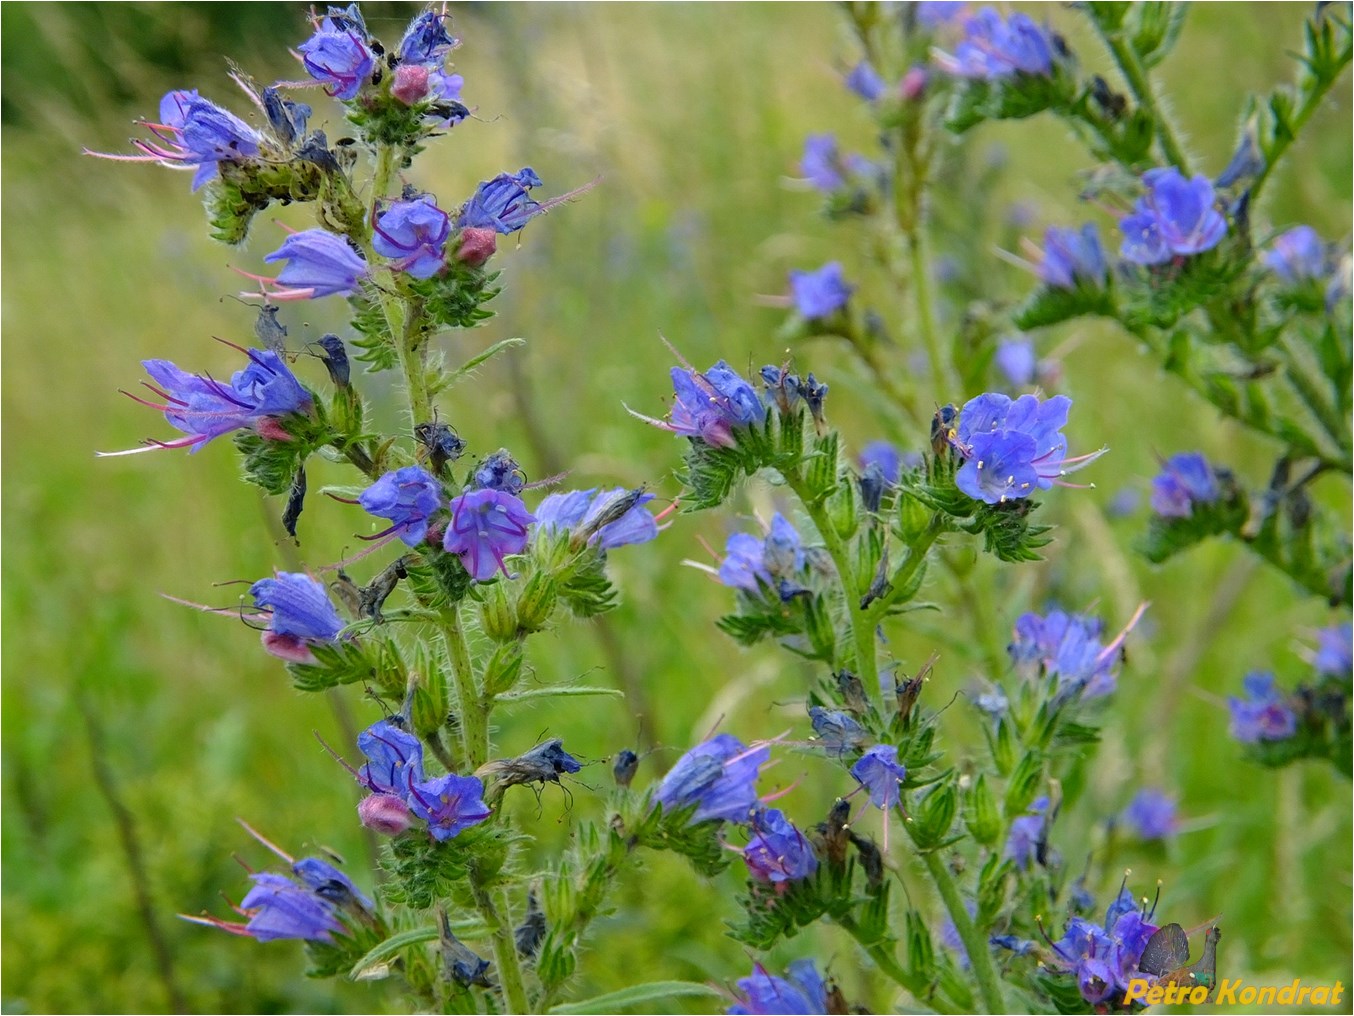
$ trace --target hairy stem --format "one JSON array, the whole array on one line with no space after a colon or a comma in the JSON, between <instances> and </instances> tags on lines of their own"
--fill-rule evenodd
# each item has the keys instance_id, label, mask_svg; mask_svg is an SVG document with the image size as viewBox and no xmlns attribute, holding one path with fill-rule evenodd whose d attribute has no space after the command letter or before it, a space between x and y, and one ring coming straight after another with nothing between
<instances>
[{"instance_id":1,"label":"hairy stem","mask_svg":"<svg viewBox=\"0 0 1354 1016\"><path fill-rule=\"evenodd\" d=\"M938 400L960 399L962 395L948 360L941 348L934 317L929 269L927 262L927 246L922 223L918 221L908 236L908 242L915 307L920 331L932 368L933 381Z\"/></svg>"},{"instance_id":2,"label":"hairy stem","mask_svg":"<svg viewBox=\"0 0 1354 1016\"><path fill-rule=\"evenodd\" d=\"M440 627L451 664L459 702L463 757L469 769L473 770L484 764L488 756L488 709L477 683L464 633L458 604L444 611Z\"/></svg>"},{"instance_id":3,"label":"hairy stem","mask_svg":"<svg viewBox=\"0 0 1354 1016\"><path fill-rule=\"evenodd\" d=\"M1149 77L1130 41L1117 31L1107 32L1097 24L1102 38L1110 50L1119 68L1136 99L1152 118L1158 142L1167 160L1186 176L1191 175L1188 160L1176 139L1172 126L1157 100Z\"/></svg>"},{"instance_id":4,"label":"hairy stem","mask_svg":"<svg viewBox=\"0 0 1354 1016\"><path fill-rule=\"evenodd\" d=\"M1289 131L1279 132L1273 140L1269 157L1250 189L1251 205L1255 207L1264 185L1268 180L1279 161L1293 143L1307 122L1320 106L1329 90L1340 77L1341 73L1331 74L1329 81L1318 81L1310 91L1306 91L1301 105L1291 118Z\"/></svg>"},{"instance_id":5,"label":"hairy stem","mask_svg":"<svg viewBox=\"0 0 1354 1016\"><path fill-rule=\"evenodd\" d=\"M931 851L920 855L965 948L986 1012L1003 1013L1007 1011L985 934L975 926L966 909L957 887L938 852Z\"/></svg>"},{"instance_id":6,"label":"hairy stem","mask_svg":"<svg viewBox=\"0 0 1354 1016\"><path fill-rule=\"evenodd\" d=\"M471 887L476 906L490 932L497 974L507 1013L526 1014L531 1012L513 931L504 915L506 901L501 893L496 897L472 878Z\"/></svg>"},{"instance_id":7,"label":"hairy stem","mask_svg":"<svg viewBox=\"0 0 1354 1016\"><path fill-rule=\"evenodd\" d=\"M932 986L928 978L915 976L902 966L891 948L883 942L867 940L862 930L849 913L836 919L836 923L855 938L880 971L891 980L906 990L919 1001L923 1001L938 1013L946 1013L955 1011L929 996Z\"/></svg>"}]
</instances>

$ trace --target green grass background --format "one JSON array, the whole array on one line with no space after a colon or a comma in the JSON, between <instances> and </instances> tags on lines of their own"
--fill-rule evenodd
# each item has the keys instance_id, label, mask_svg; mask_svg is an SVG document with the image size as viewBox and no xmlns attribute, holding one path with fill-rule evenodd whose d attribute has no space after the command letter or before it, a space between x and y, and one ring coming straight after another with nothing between
<instances>
[{"instance_id":1,"label":"green grass background","mask_svg":"<svg viewBox=\"0 0 1354 1016\"><path fill-rule=\"evenodd\" d=\"M221 53L263 80L297 74L284 49L306 37L302 9L281 5L4 5L3 12L3 611L3 1004L5 1011L165 1011L172 987L192 1011L364 1011L399 1007L381 985L305 981L296 944L257 945L176 920L175 911L223 913L245 884L234 853L256 868L270 860L234 822L240 815L292 852L333 847L367 887L372 859L354 816L358 788L317 746L312 730L353 753L347 732L379 715L353 688L343 697L301 696L242 626L169 603L159 593L228 605L240 588L212 586L297 564L270 521L280 510L240 483L230 447L96 462L93 453L166 433L164 422L116 393L140 382L139 359L157 357L224 374L236 355L210 337L250 341L253 312L229 296L282 234L267 215L245 251L211 244L186 175L81 158L80 145L121 152L133 117L153 114L165 89L190 86L240 111ZM576 483L645 483L670 498L680 443L629 418L620 403L660 415L670 361L660 331L701 367L721 356L740 366L780 360L780 314L754 298L784 291L786 270L842 258L868 298L891 312L888 290L865 272L856 234L817 217L818 198L789 183L806 132L836 129L856 148L869 144L871 127L838 76L854 55L831 7L819 5L522 5L458 10L458 66L478 115L422 156L411 178L452 205L492 173L533 164L553 194L603 175L599 188L505 243L496 261L507 285L488 327L442 341L453 360L513 334L531 344L442 399L441 410L480 455L506 445L536 477L567 467ZM1079 802L1061 818L1054 842L1074 869L1096 844L1097 890L1106 898L1128 865L1141 892L1162 879L1166 912L1189 927L1222 915L1221 973L1268 983L1350 977L1350 784L1319 764L1274 773L1244 763L1228 737L1224 699L1249 668L1272 667L1290 684L1306 671L1298 650L1331 615L1233 545L1209 546L1155 569L1126 549L1146 518L1109 519L1101 509L1124 486L1144 491L1158 453L1197 448L1230 463L1253 486L1265 482L1274 449L1222 421L1108 328L1078 326L1037 337L1042 353L1076 335L1064 366L1074 448L1111 447L1094 471L1097 490L1054 492L1044 510L1063 526L1044 564L973 572L1000 640L1017 614L1055 595L1074 608L1097 604L1113 625L1150 598ZM807 730L800 703L813 672L770 647L742 652L713 628L728 594L682 562L720 544L742 513L774 507L772 491L757 485L724 512L680 519L656 543L612 555L624 605L598 627L571 626L533 641L533 681L614 683L631 697L539 705L500 715L497 744L513 754L547 731L592 764L571 792L518 801L521 821L540 836L539 864L597 807L612 751L651 744L639 780L651 780L718 721L744 738ZM668 857L650 857L616 887L617 913L599 923L583 966L583 995L655 978L733 981L751 961L725 934L737 873L708 884ZM1211 174L1226 163L1243 92L1287 79L1307 5L1198 5L1162 78L1192 151ZM1087 159L1054 122L985 127L967 151L975 164L1001 150L1008 163L983 251L995 242L1007 204L1030 204L1037 225L1080 220L1074 197ZM1307 221L1334 240L1350 223L1350 84L1344 80L1275 183L1256 219L1281 226ZM971 620L957 608L889 629L890 648L908 668L941 649L929 704L939 708L980 672ZM798 364L832 383L828 412L854 446L881 435L919 447L925 436L896 428L845 351L823 343L794 349ZM1103 825L1144 782L1178 793L1187 829L1163 850L1103 846ZM355 510L314 496L302 520L304 562L333 562L364 527ZM786 806L798 821L812 821L844 787L822 761L790 754L771 775L782 784L804 778ZM892 1003L866 989L848 941L816 930L783 946L773 961L816 954L875 1012ZM101 773L113 782L142 851L149 906L172 971L160 973ZM338 307L322 303L283 310L296 344L341 325ZM943 720L954 762L977 757L980 736L961 701ZM978 267L994 301L1018 299L1029 281L991 255ZM393 41L415 7L382 3L367 10L374 33ZM1087 66L1105 62L1065 9L1046 8ZM384 425L399 421L386 378L362 379ZM331 141L344 133L334 106L312 92ZM1347 515L1348 484L1335 477L1320 494ZM936 577L927 597L954 605L956 591ZM927 907L925 887L905 873L913 898ZM348 479L336 466L310 485ZM977 393L926 393L940 403ZM304 209L276 216L304 226Z\"/></svg>"}]
</instances>

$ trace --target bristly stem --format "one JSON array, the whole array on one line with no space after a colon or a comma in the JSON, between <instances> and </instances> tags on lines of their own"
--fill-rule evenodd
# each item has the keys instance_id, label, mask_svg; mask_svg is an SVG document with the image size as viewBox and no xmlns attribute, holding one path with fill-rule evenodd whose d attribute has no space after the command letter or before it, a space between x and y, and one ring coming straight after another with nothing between
<instances>
[{"instance_id":1,"label":"bristly stem","mask_svg":"<svg viewBox=\"0 0 1354 1016\"><path fill-rule=\"evenodd\" d=\"M986 1011L990 1013L1007 1013L999 980L992 962L991 950L984 934L973 923L956 886L942 859L936 851L928 851L921 855L930 876L954 925L963 944Z\"/></svg>"},{"instance_id":2,"label":"bristly stem","mask_svg":"<svg viewBox=\"0 0 1354 1016\"><path fill-rule=\"evenodd\" d=\"M915 306L919 327L932 367L933 381L938 400L948 401L962 399L963 393L954 377L950 364L941 347L934 316L924 225L918 220L907 237L910 259Z\"/></svg>"},{"instance_id":3,"label":"bristly stem","mask_svg":"<svg viewBox=\"0 0 1354 1016\"><path fill-rule=\"evenodd\" d=\"M527 1014L531 1012L513 932L504 916L504 899L500 893L497 899L471 875L471 887L476 906L490 931L496 969L505 1007L504 1012L515 1014Z\"/></svg>"},{"instance_id":4,"label":"bristly stem","mask_svg":"<svg viewBox=\"0 0 1354 1016\"><path fill-rule=\"evenodd\" d=\"M463 757L468 768L473 771L488 760L488 713L475 676L457 604L443 610L440 628L451 664L459 701Z\"/></svg>"},{"instance_id":5,"label":"bristly stem","mask_svg":"<svg viewBox=\"0 0 1354 1016\"><path fill-rule=\"evenodd\" d=\"M891 948L883 942L867 940L861 928L849 913L833 919L839 926L852 935L883 974L910 993L919 1001L923 1002L936 1012L946 1013L955 1011L933 997L928 997L933 986L928 979L911 974L899 963Z\"/></svg>"},{"instance_id":6,"label":"bristly stem","mask_svg":"<svg viewBox=\"0 0 1354 1016\"><path fill-rule=\"evenodd\" d=\"M1092 19L1136 99L1152 118L1157 138L1163 153L1169 162L1185 176L1191 175L1188 159L1176 139L1173 128L1157 100L1149 77L1130 41L1117 31L1106 31L1096 20Z\"/></svg>"}]
</instances>

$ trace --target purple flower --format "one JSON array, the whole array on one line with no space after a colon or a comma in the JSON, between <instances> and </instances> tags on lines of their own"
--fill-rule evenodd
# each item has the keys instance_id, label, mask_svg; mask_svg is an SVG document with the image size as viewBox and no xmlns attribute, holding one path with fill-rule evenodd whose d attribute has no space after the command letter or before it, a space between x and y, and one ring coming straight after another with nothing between
<instances>
[{"instance_id":1,"label":"purple flower","mask_svg":"<svg viewBox=\"0 0 1354 1016\"><path fill-rule=\"evenodd\" d=\"M421 467L411 465L387 473L359 495L358 502L369 514L390 520L393 525L376 536L381 537L398 533L400 539L408 546L415 547L423 541L427 533L429 517L442 506L442 485Z\"/></svg>"},{"instance_id":2,"label":"purple flower","mask_svg":"<svg viewBox=\"0 0 1354 1016\"><path fill-rule=\"evenodd\" d=\"M1297 723L1296 713L1286 704L1286 696L1275 685L1275 677L1271 672L1255 671L1245 675L1243 685L1246 696L1244 700L1230 695L1227 702L1231 713L1230 734L1240 743L1284 740L1295 735Z\"/></svg>"},{"instance_id":3,"label":"purple flower","mask_svg":"<svg viewBox=\"0 0 1354 1016\"><path fill-rule=\"evenodd\" d=\"M1015 13L1006 21L991 7L984 7L964 22L965 37L958 45L953 56L941 53L936 54L936 63L946 72L956 76L993 81L1021 74L1050 76L1053 70L1052 47L1047 32L1022 13Z\"/></svg>"},{"instance_id":4,"label":"purple flower","mask_svg":"<svg viewBox=\"0 0 1354 1016\"><path fill-rule=\"evenodd\" d=\"M871 64L867 61L861 61L852 70L845 79L846 87L861 98L871 102L878 100L886 90L886 83Z\"/></svg>"},{"instance_id":5,"label":"purple flower","mask_svg":"<svg viewBox=\"0 0 1354 1016\"><path fill-rule=\"evenodd\" d=\"M233 374L229 385L205 375L189 374L167 360L145 360L143 366L155 383L145 385L160 401L134 400L163 412L167 422L188 436L167 442L149 440L143 447L126 451L99 454L103 456L133 454L151 450L188 447L193 453L215 438L238 429L259 428L270 418L300 412L311 407L311 396L299 383L279 354L272 350L243 350L250 360L249 366Z\"/></svg>"},{"instance_id":6,"label":"purple flower","mask_svg":"<svg viewBox=\"0 0 1354 1016\"><path fill-rule=\"evenodd\" d=\"M770 757L769 749L762 747L748 749L735 737L729 734L720 734L685 753L673 766L654 792L653 800L667 811L698 805L690 821L696 823L713 820L748 821L758 804L755 783L760 768Z\"/></svg>"},{"instance_id":7,"label":"purple flower","mask_svg":"<svg viewBox=\"0 0 1354 1016\"><path fill-rule=\"evenodd\" d=\"M775 589L784 602L803 589L795 581L805 568L806 560L801 537L791 524L778 512L773 515L768 534L763 538L743 533L733 534L726 543L726 555L717 573L720 581L731 588L740 589L754 595L760 595L764 589Z\"/></svg>"},{"instance_id":8,"label":"purple flower","mask_svg":"<svg viewBox=\"0 0 1354 1016\"><path fill-rule=\"evenodd\" d=\"M854 288L846 283L841 263L833 261L814 272L790 271L789 278L794 305L798 313L806 319L825 319L845 307Z\"/></svg>"},{"instance_id":9,"label":"purple flower","mask_svg":"<svg viewBox=\"0 0 1354 1016\"><path fill-rule=\"evenodd\" d=\"M995 355L995 362L1013 387L1023 387L1032 383L1037 373L1037 358L1032 341L1024 337L1003 340L999 343Z\"/></svg>"},{"instance_id":10,"label":"purple flower","mask_svg":"<svg viewBox=\"0 0 1354 1016\"><path fill-rule=\"evenodd\" d=\"M967 3L962 0L921 0L914 6L918 23L933 29L940 26L945 25L964 15L967 9Z\"/></svg>"},{"instance_id":11,"label":"purple flower","mask_svg":"<svg viewBox=\"0 0 1354 1016\"><path fill-rule=\"evenodd\" d=\"M473 482L477 488L502 491L514 495L519 495L526 485L525 474L516 460L506 449L501 449L486 457L473 473Z\"/></svg>"},{"instance_id":12,"label":"purple flower","mask_svg":"<svg viewBox=\"0 0 1354 1016\"><path fill-rule=\"evenodd\" d=\"M1201 174L1188 181L1174 168L1150 170L1141 177L1147 192L1138 200L1132 213L1119 223L1124 236L1120 254L1126 261L1142 265L1154 265L1168 262L1175 257L1197 254L1215 247L1227 232L1227 222L1214 207L1213 184Z\"/></svg>"},{"instance_id":13,"label":"purple flower","mask_svg":"<svg viewBox=\"0 0 1354 1016\"><path fill-rule=\"evenodd\" d=\"M399 58L403 63L426 64L440 63L448 52L459 42L446 31L447 15L428 10L415 17L406 30L399 47Z\"/></svg>"},{"instance_id":14,"label":"purple flower","mask_svg":"<svg viewBox=\"0 0 1354 1016\"><path fill-rule=\"evenodd\" d=\"M240 909L252 913L242 932L262 942L289 939L299 939L332 942L332 932L341 932L345 929L326 900L282 875L268 872L258 872L250 876L254 884L241 902Z\"/></svg>"},{"instance_id":15,"label":"purple flower","mask_svg":"<svg viewBox=\"0 0 1354 1016\"><path fill-rule=\"evenodd\" d=\"M1103 928L1077 916L1069 920L1063 938L1053 946L1058 961L1076 976L1079 989L1085 1001L1098 1006L1115 993L1125 991L1131 978L1144 976L1138 969L1138 963L1149 939L1159 929L1146 920L1129 890L1124 889L1108 910Z\"/></svg>"},{"instance_id":16,"label":"purple flower","mask_svg":"<svg viewBox=\"0 0 1354 1016\"><path fill-rule=\"evenodd\" d=\"M1318 648L1313 661L1316 670L1321 674L1342 679L1348 681L1354 668L1354 627L1348 622L1317 631Z\"/></svg>"},{"instance_id":17,"label":"purple flower","mask_svg":"<svg viewBox=\"0 0 1354 1016\"><path fill-rule=\"evenodd\" d=\"M1032 859L1042 864L1044 850L1046 846L1049 820L1046 814L1050 803L1048 796L1041 796L1030 805L1029 814L1011 820L1003 856L1012 860L1019 869L1026 870Z\"/></svg>"},{"instance_id":18,"label":"purple flower","mask_svg":"<svg viewBox=\"0 0 1354 1016\"><path fill-rule=\"evenodd\" d=\"M446 212L437 207L430 195L424 195L416 199L395 201L379 214L375 222L372 244L376 252L394 261L393 267L417 279L427 279L439 273L445 264L445 246L450 233L450 220Z\"/></svg>"},{"instance_id":19,"label":"purple flower","mask_svg":"<svg viewBox=\"0 0 1354 1016\"><path fill-rule=\"evenodd\" d=\"M368 267L364 258L342 237L323 229L315 228L289 235L279 249L265 256L263 260L268 263L284 260L288 261L274 281L292 291L286 294L292 298L318 298L331 295L353 295L358 292L360 280L367 276Z\"/></svg>"},{"instance_id":20,"label":"purple flower","mask_svg":"<svg viewBox=\"0 0 1354 1016\"><path fill-rule=\"evenodd\" d=\"M258 156L261 135L247 124L224 109L199 96L196 90L176 90L168 93L160 100L159 123L143 122L153 136L153 140L133 140L133 145L142 155L107 155L86 150L86 154L121 161L157 162L173 169L197 167L191 186L194 192L217 174L217 164L221 162L244 163Z\"/></svg>"},{"instance_id":21,"label":"purple flower","mask_svg":"<svg viewBox=\"0 0 1354 1016\"><path fill-rule=\"evenodd\" d=\"M906 769L898 760L897 748L889 745L876 745L866 751L849 772L868 793L872 804L885 811L901 803L901 786L907 775Z\"/></svg>"},{"instance_id":22,"label":"purple flower","mask_svg":"<svg viewBox=\"0 0 1354 1016\"><path fill-rule=\"evenodd\" d=\"M437 840L442 841L455 837L462 831L487 819L493 813L483 800L483 783L478 777L449 774L426 782L413 783L410 787L408 802L413 813L427 821L430 834Z\"/></svg>"},{"instance_id":23,"label":"purple flower","mask_svg":"<svg viewBox=\"0 0 1354 1016\"><path fill-rule=\"evenodd\" d=\"M1078 231L1051 226L1046 230L1043 254L1039 268L1039 276L1044 283L1052 288L1072 289L1082 282L1098 286L1104 283L1107 273L1107 267L1096 226L1088 222Z\"/></svg>"},{"instance_id":24,"label":"purple flower","mask_svg":"<svg viewBox=\"0 0 1354 1016\"><path fill-rule=\"evenodd\" d=\"M528 191L543 184L531 167L526 167L515 174L502 173L487 182L482 182L460 211L456 223L458 227L489 228L500 234L507 235L520 230L531 220L572 195L565 195L542 204L529 197Z\"/></svg>"},{"instance_id":25,"label":"purple flower","mask_svg":"<svg viewBox=\"0 0 1354 1016\"><path fill-rule=\"evenodd\" d=\"M1102 644L1103 623L1100 619L1082 615L1074 615L1055 609L1043 617L1035 613L1025 613L1016 622L1013 642L1007 648L1015 664L1031 667L1045 677L1057 677L1060 697L1078 695L1083 699L1101 697L1114 691L1119 651L1125 638L1140 617L1145 607L1140 607L1128 624L1108 645Z\"/></svg>"},{"instance_id":26,"label":"purple flower","mask_svg":"<svg viewBox=\"0 0 1354 1016\"><path fill-rule=\"evenodd\" d=\"M344 101L353 99L370 77L375 64L359 22L339 13L338 9L330 8L330 16L323 19L313 36L298 47L305 69L311 78L324 84L329 95Z\"/></svg>"},{"instance_id":27,"label":"purple flower","mask_svg":"<svg viewBox=\"0 0 1354 1016\"><path fill-rule=\"evenodd\" d=\"M375 723L358 735L358 747L369 761L358 770L358 781L372 793L393 795L407 801L411 784L423 781L423 747L417 737L391 722L383 720Z\"/></svg>"},{"instance_id":28,"label":"purple flower","mask_svg":"<svg viewBox=\"0 0 1354 1016\"><path fill-rule=\"evenodd\" d=\"M772 1016L776 1014L820 1014L827 1011L827 991L811 960L798 960L789 965L786 978L773 977L759 964L755 965L753 975L737 981L738 996L736 1002L726 1011L733 1016Z\"/></svg>"},{"instance_id":29,"label":"purple flower","mask_svg":"<svg viewBox=\"0 0 1354 1016\"><path fill-rule=\"evenodd\" d=\"M522 553L528 543L528 527L535 519L518 497L504 492L486 489L466 492L451 502L452 519L444 538L444 548L449 552L457 554L474 580L480 582L488 581L500 570L507 576L505 556Z\"/></svg>"},{"instance_id":30,"label":"purple flower","mask_svg":"<svg viewBox=\"0 0 1354 1016\"><path fill-rule=\"evenodd\" d=\"M804 151L800 164L800 170L816 189L827 192L833 191L845 183L845 177L835 137L830 134L808 135L805 141Z\"/></svg>"},{"instance_id":31,"label":"purple flower","mask_svg":"<svg viewBox=\"0 0 1354 1016\"><path fill-rule=\"evenodd\" d=\"M345 625L333 606L323 585L304 573L277 572L276 577L257 580L249 589L256 606L270 611L268 628L262 635L263 646L270 653L290 662L313 663L312 644L334 642Z\"/></svg>"},{"instance_id":32,"label":"purple flower","mask_svg":"<svg viewBox=\"0 0 1354 1016\"><path fill-rule=\"evenodd\" d=\"M1324 277L1327 271L1326 251L1315 230L1311 226L1300 225L1290 229L1274 239L1264 258L1265 265L1287 284L1295 284Z\"/></svg>"},{"instance_id":33,"label":"purple flower","mask_svg":"<svg viewBox=\"0 0 1354 1016\"><path fill-rule=\"evenodd\" d=\"M903 456L900 450L892 443L882 440L877 440L868 443L862 448L858 456L858 464L863 471L873 465L877 467L885 482L896 485L900 480L903 467Z\"/></svg>"},{"instance_id":34,"label":"purple flower","mask_svg":"<svg viewBox=\"0 0 1354 1016\"><path fill-rule=\"evenodd\" d=\"M990 505L1030 496L1037 489L1048 489L1054 485L1068 486L1061 477L1098 459L1104 450L1068 459L1066 440L1059 431L1066 425L1071 400L1064 395L1042 400L1033 395L1024 395L1014 401L1002 394L988 393L972 399L963 408L953 443L965 460L955 477L959 490Z\"/></svg>"},{"instance_id":35,"label":"purple flower","mask_svg":"<svg viewBox=\"0 0 1354 1016\"><path fill-rule=\"evenodd\" d=\"M633 491L620 488L599 492L595 489L548 495L535 511L538 532L574 531L588 534L587 542L603 551L630 544L644 543L656 538L659 530L654 515L643 506L655 498L652 493L642 493L632 498ZM602 521L629 500L630 506L611 521Z\"/></svg>"},{"instance_id":36,"label":"purple flower","mask_svg":"<svg viewBox=\"0 0 1354 1016\"><path fill-rule=\"evenodd\" d=\"M760 423L765 419L767 411L755 389L721 359L704 374L688 368L673 367L669 372L676 396L667 421L660 421L635 413L631 414L649 423L685 437L701 440L714 447L731 447L736 444L735 430Z\"/></svg>"},{"instance_id":37,"label":"purple flower","mask_svg":"<svg viewBox=\"0 0 1354 1016\"><path fill-rule=\"evenodd\" d=\"M344 873L324 860L312 857L299 860L292 865L292 871L309 890L341 911L370 913L374 906L372 900L362 893Z\"/></svg>"},{"instance_id":38,"label":"purple flower","mask_svg":"<svg viewBox=\"0 0 1354 1016\"><path fill-rule=\"evenodd\" d=\"M754 815L751 822L753 834L742 854L752 877L761 882L780 883L806 878L817 869L818 862L809 843L800 831L778 809L763 809Z\"/></svg>"},{"instance_id":39,"label":"purple flower","mask_svg":"<svg viewBox=\"0 0 1354 1016\"><path fill-rule=\"evenodd\" d=\"M1157 789L1145 788L1137 793L1122 814L1122 820L1131 827L1137 836L1144 841L1163 840L1175 834L1179 825L1176 802L1173 797Z\"/></svg>"},{"instance_id":40,"label":"purple flower","mask_svg":"<svg viewBox=\"0 0 1354 1016\"><path fill-rule=\"evenodd\" d=\"M1167 518L1192 516L1194 504L1215 502L1220 498L1220 493L1214 472L1201 452L1177 453L1163 464L1163 471L1152 480L1151 507L1157 515Z\"/></svg>"}]
</instances>

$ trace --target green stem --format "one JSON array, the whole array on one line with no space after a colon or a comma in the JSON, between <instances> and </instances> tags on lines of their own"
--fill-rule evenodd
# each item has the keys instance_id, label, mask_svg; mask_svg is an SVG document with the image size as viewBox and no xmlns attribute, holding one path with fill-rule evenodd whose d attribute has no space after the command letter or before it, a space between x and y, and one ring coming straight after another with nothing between
<instances>
[{"instance_id":1,"label":"green stem","mask_svg":"<svg viewBox=\"0 0 1354 1016\"><path fill-rule=\"evenodd\" d=\"M957 887L939 854L933 850L921 855L930 876L936 887L963 944L986 1011L990 1013L1007 1013L998 977L992 962L991 951L984 934L975 926L966 909Z\"/></svg>"},{"instance_id":2,"label":"green stem","mask_svg":"<svg viewBox=\"0 0 1354 1016\"><path fill-rule=\"evenodd\" d=\"M818 531L826 549L837 570L843 594L844 606L850 620L857 673L868 694L876 699L880 694L873 624L869 621L870 609L861 609L860 602L861 595L847 545L838 534L820 501L813 499L808 492L799 465L784 473L787 485L794 491Z\"/></svg>"},{"instance_id":3,"label":"green stem","mask_svg":"<svg viewBox=\"0 0 1354 1016\"><path fill-rule=\"evenodd\" d=\"M1157 138L1165 158L1185 175L1190 176L1188 160L1176 139L1171 124L1160 107L1153 90L1150 79L1130 41L1116 31L1107 32L1097 24L1099 31L1136 99L1152 118Z\"/></svg>"},{"instance_id":4,"label":"green stem","mask_svg":"<svg viewBox=\"0 0 1354 1016\"><path fill-rule=\"evenodd\" d=\"M911 266L911 272L916 312L923 341L931 363L935 390L938 394L938 401L956 399L962 395L949 363L941 349L933 312L930 281L923 224L918 221L907 237Z\"/></svg>"},{"instance_id":5,"label":"green stem","mask_svg":"<svg viewBox=\"0 0 1354 1016\"><path fill-rule=\"evenodd\" d=\"M443 611L441 630L451 664L459 701L463 756L469 769L473 771L488 760L488 710L476 680L457 605Z\"/></svg>"},{"instance_id":6,"label":"green stem","mask_svg":"<svg viewBox=\"0 0 1354 1016\"><path fill-rule=\"evenodd\" d=\"M856 940L883 974L910 993L914 998L927 1004L937 1012L944 1013L955 1011L943 1005L933 997L928 997L933 986L926 978L910 973L898 961L893 951L882 942L867 940L858 924L850 914L835 919L836 923Z\"/></svg>"},{"instance_id":7,"label":"green stem","mask_svg":"<svg viewBox=\"0 0 1354 1016\"><path fill-rule=\"evenodd\" d=\"M990 583L981 581L968 581L972 576L961 576L948 556L942 557L956 582L960 597L968 613L973 629L979 633L979 639L990 679L995 681L1006 671L1008 663L1006 651L998 634L1001 628L991 604Z\"/></svg>"},{"instance_id":8,"label":"green stem","mask_svg":"<svg viewBox=\"0 0 1354 1016\"><path fill-rule=\"evenodd\" d=\"M1291 130L1279 133L1273 140L1271 151L1265 165L1250 188L1251 208L1257 207L1256 203L1263 187L1283 155L1294 142L1306 123L1320 106L1327 93L1342 74L1336 73L1331 76L1330 81L1318 82L1316 87L1306 93L1302 104L1291 120Z\"/></svg>"},{"instance_id":9,"label":"green stem","mask_svg":"<svg viewBox=\"0 0 1354 1016\"><path fill-rule=\"evenodd\" d=\"M499 983L507 1013L526 1014L531 1012L513 931L504 917L503 899L501 894L496 902L487 889L476 883L472 875L471 886L476 906L489 928Z\"/></svg>"},{"instance_id":10,"label":"green stem","mask_svg":"<svg viewBox=\"0 0 1354 1016\"><path fill-rule=\"evenodd\" d=\"M932 517L931 522L914 543L909 545L907 555L902 563L889 578L890 588L895 592L906 588L912 581L916 572L924 562L928 551L935 542L946 530L944 516L936 512ZM886 613L896 602L893 592L875 601L867 610L866 617L871 631L882 620Z\"/></svg>"}]
</instances>

